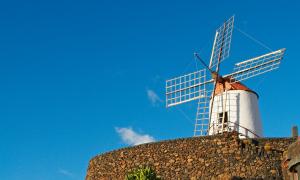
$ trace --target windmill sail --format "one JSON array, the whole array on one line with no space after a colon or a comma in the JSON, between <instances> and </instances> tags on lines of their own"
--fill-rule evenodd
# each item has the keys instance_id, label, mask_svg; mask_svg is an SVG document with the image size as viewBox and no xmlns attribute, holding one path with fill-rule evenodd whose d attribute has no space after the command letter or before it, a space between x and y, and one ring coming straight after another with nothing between
<instances>
[{"instance_id":1,"label":"windmill sail","mask_svg":"<svg viewBox=\"0 0 300 180\"><path fill-rule=\"evenodd\" d=\"M274 70L278 68L285 52L285 48L278 50L267 54L250 59L239 63L235 64L234 71L233 73L225 76L226 77L232 76L232 82L238 81L242 81L261 74Z\"/></svg>"},{"instance_id":2,"label":"windmill sail","mask_svg":"<svg viewBox=\"0 0 300 180\"><path fill-rule=\"evenodd\" d=\"M212 82L213 81L206 81L206 70L204 69L189 74L174 78L166 81L166 103L167 107L168 107L184 103L184 102L188 102L199 98L202 97L205 91L205 84Z\"/></svg>"},{"instance_id":3,"label":"windmill sail","mask_svg":"<svg viewBox=\"0 0 300 180\"><path fill-rule=\"evenodd\" d=\"M233 29L234 21L234 16L231 17L231 18L226 21L225 22L222 26L217 29L216 32L210 60L210 62L209 66L212 70L217 68L218 61L219 62L220 62L226 59L229 55L231 43Z\"/></svg>"},{"instance_id":4,"label":"windmill sail","mask_svg":"<svg viewBox=\"0 0 300 180\"><path fill-rule=\"evenodd\" d=\"M208 91L206 90L203 95L203 96L199 98L198 103L197 111L196 116L194 128L194 136L203 136L208 135L209 124L210 114L210 108L209 108L211 96L211 91ZM212 84L212 83L208 85L209 86L213 85ZM207 88L210 89L212 88Z\"/></svg>"}]
</instances>

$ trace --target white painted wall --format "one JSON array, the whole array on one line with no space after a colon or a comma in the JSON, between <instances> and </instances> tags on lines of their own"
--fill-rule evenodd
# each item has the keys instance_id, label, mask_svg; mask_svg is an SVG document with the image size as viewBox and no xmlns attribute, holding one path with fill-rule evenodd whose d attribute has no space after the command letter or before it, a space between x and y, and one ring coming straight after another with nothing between
<instances>
[{"instance_id":1,"label":"white painted wall","mask_svg":"<svg viewBox=\"0 0 300 180\"><path fill-rule=\"evenodd\" d=\"M230 131L235 130L242 134L243 134L251 138L256 137L254 134L259 135L257 136L262 137L263 133L262 132L262 127L260 115L258 105L258 98L256 94L252 92L248 91L240 90L231 90L215 96L213 105L212 116L210 126L209 135L217 134L222 132L222 127L222 123L219 123L218 114L223 112L223 107L227 107L225 109L228 113L229 126L225 127L223 131Z\"/></svg>"}]
</instances>

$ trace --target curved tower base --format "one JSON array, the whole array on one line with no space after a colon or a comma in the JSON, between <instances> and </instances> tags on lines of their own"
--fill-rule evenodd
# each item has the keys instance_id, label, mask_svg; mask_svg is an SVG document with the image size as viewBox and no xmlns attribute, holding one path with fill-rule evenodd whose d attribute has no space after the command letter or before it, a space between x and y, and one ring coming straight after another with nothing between
<instances>
[{"instance_id":1,"label":"curved tower base","mask_svg":"<svg viewBox=\"0 0 300 180\"><path fill-rule=\"evenodd\" d=\"M220 134L218 133L236 131L240 134L240 137L247 137L251 138L262 137L263 133L262 132L262 127L260 115L258 107L258 96L255 92L247 90L227 90L223 92L215 95L212 109L211 120L209 128L209 135Z\"/></svg>"}]
</instances>

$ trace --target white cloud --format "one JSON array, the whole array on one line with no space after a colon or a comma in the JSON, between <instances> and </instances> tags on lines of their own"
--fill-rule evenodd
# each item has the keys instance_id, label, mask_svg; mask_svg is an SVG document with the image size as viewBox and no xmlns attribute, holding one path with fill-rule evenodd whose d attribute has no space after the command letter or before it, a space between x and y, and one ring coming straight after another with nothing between
<instances>
[{"instance_id":1,"label":"white cloud","mask_svg":"<svg viewBox=\"0 0 300 180\"><path fill-rule=\"evenodd\" d=\"M163 102L161 98L160 100L160 98L153 90L147 89L147 95L149 100L153 106L155 106Z\"/></svg>"},{"instance_id":2,"label":"white cloud","mask_svg":"<svg viewBox=\"0 0 300 180\"><path fill-rule=\"evenodd\" d=\"M125 143L129 145L136 145L150 142L154 142L155 140L152 136L145 134L140 134L136 132L131 128L120 128L116 127L115 129L118 134L119 134L123 141Z\"/></svg>"},{"instance_id":3,"label":"white cloud","mask_svg":"<svg viewBox=\"0 0 300 180\"><path fill-rule=\"evenodd\" d=\"M75 175L71 172L65 169L60 169L57 171L61 174L65 176L72 177Z\"/></svg>"}]
</instances>

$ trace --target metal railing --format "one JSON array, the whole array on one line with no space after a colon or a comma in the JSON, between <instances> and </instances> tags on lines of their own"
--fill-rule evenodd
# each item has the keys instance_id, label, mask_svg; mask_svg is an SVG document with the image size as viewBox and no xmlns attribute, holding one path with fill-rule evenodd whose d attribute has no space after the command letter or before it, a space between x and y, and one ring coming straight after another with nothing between
<instances>
[{"instance_id":1,"label":"metal railing","mask_svg":"<svg viewBox=\"0 0 300 180\"><path fill-rule=\"evenodd\" d=\"M223 124L223 128L221 123L213 123L209 126L208 133L209 134L221 134L225 132L231 132L235 131L241 136L243 136L247 138L251 135L256 138L257 138L261 137L255 133L251 130L236 123L228 121ZM242 132L241 130L242 128Z\"/></svg>"}]
</instances>

